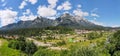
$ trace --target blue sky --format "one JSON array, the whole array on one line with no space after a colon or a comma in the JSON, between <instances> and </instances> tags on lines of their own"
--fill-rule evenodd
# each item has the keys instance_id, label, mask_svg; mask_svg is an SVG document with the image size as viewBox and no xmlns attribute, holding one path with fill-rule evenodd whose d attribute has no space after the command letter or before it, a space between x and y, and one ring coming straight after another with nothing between
<instances>
[{"instance_id":1,"label":"blue sky","mask_svg":"<svg viewBox=\"0 0 120 56\"><path fill-rule=\"evenodd\" d=\"M37 16L41 16L50 18L54 19L54 18L59 16L64 13L69 13L73 15L77 15L83 17L84 17L90 21L94 23L99 25L110 26L114 27L116 26L120 26L120 0L0 0L0 27L13 23L14 23L20 20L26 21L29 20L34 20Z\"/></svg>"}]
</instances>

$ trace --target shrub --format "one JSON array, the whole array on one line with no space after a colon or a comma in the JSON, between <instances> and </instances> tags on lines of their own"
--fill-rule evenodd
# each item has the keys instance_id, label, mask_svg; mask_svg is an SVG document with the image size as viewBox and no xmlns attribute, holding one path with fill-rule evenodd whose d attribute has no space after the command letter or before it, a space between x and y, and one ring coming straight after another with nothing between
<instances>
[{"instance_id":1,"label":"shrub","mask_svg":"<svg viewBox=\"0 0 120 56\"><path fill-rule=\"evenodd\" d=\"M60 56L60 53L56 51L54 51L47 49L40 49L32 56Z\"/></svg>"},{"instance_id":2,"label":"shrub","mask_svg":"<svg viewBox=\"0 0 120 56\"><path fill-rule=\"evenodd\" d=\"M88 39L90 40L98 38L102 36L102 33L92 32L93 33L88 33Z\"/></svg>"},{"instance_id":3,"label":"shrub","mask_svg":"<svg viewBox=\"0 0 120 56\"><path fill-rule=\"evenodd\" d=\"M61 46L66 44L66 42L64 40L60 42L55 43L59 46Z\"/></svg>"},{"instance_id":4,"label":"shrub","mask_svg":"<svg viewBox=\"0 0 120 56\"><path fill-rule=\"evenodd\" d=\"M11 40L8 45L8 47L15 49L20 50L26 53L30 56L32 54L37 51L37 47L32 41L28 41L22 40L25 38L20 38L17 40Z\"/></svg>"},{"instance_id":5,"label":"shrub","mask_svg":"<svg viewBox=\"0 0 120 56\"><path fill-rule=\"evenodd\" d=\"M85 48L82 47L80 48L71 50L71 55L69 56L98 56L98 53L94 50L93 49L84 47Z\"/></svg>"},{"instance_id":6,"label":"shrub","mask_svg":"<svg viewBox=\"0 0 120 56\"><path fill-rule=\"evenodd\" d=\"M113 55L114 56L120 56L120 51L116 51Z\"/></svg>"}]
</instances>

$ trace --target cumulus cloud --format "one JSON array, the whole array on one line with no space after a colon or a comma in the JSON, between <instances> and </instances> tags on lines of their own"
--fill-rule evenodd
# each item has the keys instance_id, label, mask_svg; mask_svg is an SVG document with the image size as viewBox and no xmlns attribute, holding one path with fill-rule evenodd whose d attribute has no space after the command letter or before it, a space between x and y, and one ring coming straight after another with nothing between
<instances>
[{"instance_id":1,"label":"cumulus cloud","mask_svg":"<svg viewBox=\"0 0 120 56\"><path fill-rule=\"evenodd\" d=\"M16 22L15 21L18 13L15 11L13 11L9 9L4 9L6 10L0 10L0 19L1 23L0 21L2 27L3 26Z\"/></svg>"},{"instance_id":2,"label":"cumulus cloud","mask_svg":"<svg viewBox=\"0 0 120 56\"><path fill-rule=\"evenodd\" d=\"M37 0L28 0L28 2L30 2L32 4L36 4L37 2Z\"/></svg>"},{"instance_id":3,"label":"cumulus cloud","mask_svg":"<svg viewBox=\"0 0 120 56\"><path fill-rule=\"evenodd\" d=\"M47 7L54 8L56 7L56 2L57 4L58 0L48 0L48 3L51 4Z\"/></svg>"},{"instance_id":4,"label":"cumulus cloud","mask_svg":"<svg viewBox=\"0 0 120 56\"><path fill-rule=\"evenodd\" d=\"M50 17L56 15L57 11L51 8L44 6L39 6L38 9L37 14L40 16L46 17Z\"/></svg>"},{"instance_id":5,"label":"cumulus cloud","mask_svg":"<svg viewBox=\"0 0 120 56\"><path fill-rule=\"evenodd\" d=\"M62 7L61 5L57 7L57 10L62 10L63 9L63 5Z\"/></svg>"},{"instance_id":6,"label":"cumulus cloud","mask_svg":"<svg viewBox=\"0 0 120 56\"><path fill-rule=\"evenodd\" d=\"M76 6L79 8L83 7L79 4L79 5Z\"/></svg>"},{"instance_id":7,"label":"cumulus cloud","mask_svg":"<svg viewBox=\"0 0 120 56\"><path fill-rule=\"evenodd\" d=\"M92 13L91 16L96 17L100 17L100 16L94 13Z\"/></svg>"},{"instance_id":8,"label":"cumulus cloud","mask_svg":"<svg viewBox=\"0 0 120 56\"><path fill-rule=\"evenodd\" d=\"M23 1L22 2L19 7L19 9L23 9L27 4L25 0Z\"/></svg>"},{"instance_id":9,"label":"cumulus cloud","mask_svg":"<svg viewBox=\"0 0 120 56\"><path fill-rule=\"evenodd\" d=\"M74 15L81 16L79 17L89 16L89 13L88 12L84 12L80 9L76 9L78 10L74 10L73 13Z\"/></svg>"},{"instance_id":10,"label":"cumulus cloud","mask_svg":"<svg viewBox=\"0 0 120 56\"><path fill-rule=\"evenodd\" d=\"M33 20L38 16L34 15L33 14L30 10L31 9L27 9L25 10L27 11L23 12L23 16L20 16L19 19L23 21L32 20Z\"/></svg>"},{"instance_id":11,"label":"cumulus cloud","mask_svg":"<svg viewBox=\"0 0 120 56\"><path fill-rule=\"evenodd\" d=\"M27 2L30 2L32 4L36 4L38 0L23 0L19 7L19 9L23 9L27 4Z\"/></svg>"},{"instance_id":12,"label":"cumulus cloud","mask_svg":"<svg viewBox=\"0 0 120 56\"><path fill-rule=\"evenodd\" d=\"M31 14L28 16L24 15L20 17L18 18L23 21L33 20L38 16L36 16L32 14Z\"/></svg>"},{"instance_id":13,"label":"cumulus cloud","mask_svg":"<svg viewBox=\"0 0 120 56\"><path fill-rule=\"evenodd\" d=\"M70 10L72 7L70 2L68 1L64 2L61 6L60 4L57 8L57 10Z\"/></svg>"}]
</instances>

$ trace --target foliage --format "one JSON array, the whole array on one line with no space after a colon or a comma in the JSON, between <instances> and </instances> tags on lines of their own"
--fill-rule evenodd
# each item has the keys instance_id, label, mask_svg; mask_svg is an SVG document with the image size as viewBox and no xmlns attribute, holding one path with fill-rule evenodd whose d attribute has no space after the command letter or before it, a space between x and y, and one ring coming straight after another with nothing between
<instances>
[{"instance_id":1,"label":"foliage","mask_svg":"<svg viewBox=\"0 0 120 56\"><path fill-rule=\"evenodd\" d=\"M24 50L27 54L28 52L28 55L34 54L37 50L37 48L35 44L31 41L27 42L26 43L25 50Z\"/></svg>"},{"instance_id":2,"label":"foliage","mask_svg":"<svg viewBox=\"0 0 120 56\"><path fill-rule=\"evenodd\" d=\"M71 53L67 50L56 50L46 49L43 47L39 47L39 50L36 52L35 52L33 56L69 56L70 54Z\"/></svg>"},{"instance_id":3,"label":"foliage","mask_svg":"<svg viewBox=\"0 0 120 56\"><path fill-rule=\"evenodd\" d=\"M21 50L25 50L25 43L21 41L13 40L9 42L11 43L8 44L8 47L15 49Z\"/></svg>"},{"instance_id":4,"label":"foliage","mask_svg":"<svg viewBox=\"0 0 120 56\"><path fill-rule=\"evenodd\" d=\"M88 33L88 39L90 40L98 38L102 36L102 33L94 32L90 32L92 33Z\"/></svg>"},{"instance_id":5,"label":"foliage","mask_svg":"<svg viewBox=\"0 0 120 56\"><path fill-rule=\"evenodd\" d=\"M116 51L113 55L114 56L120 56L120 51Z\"/></svg>"},{"instance_id":6,"label":"foliage","mask_svg":"<svg viewBox=\"0 0 120 56\"><path fill-rule=\"evenodd\" d=\"M11 40L8 45L8 47L15 49L20 50L28 54L29 55L30 55L37 51L37 48L35 44L31 41L27 41L23 40L26 38L23 37L21 38L16 39L18 40Z\"/></svg>"},{"instance_id":7,"label":"foliage","mask_svg":"<svg viewBox=\"0 0 120 56\"><path fill-rule=\"evenodd\" d=\"M56 51L53 50L43 49L40 48L33 56L60 56L60 53Z\"/></svg>"},{"instance_id":8,"label":"foliage","mask_svg":"<svg viewBox=\"0 0 120 56\"><path fill-rule=\"evenodd\" d=\"M18 50L14 49L8 47L8 41L4 39L0 39L1 42L2 40L2 45L0 47L0 56L28 56L26 54Z\"/></svg>"},{"instance_id":9,"label":"foliage","mask_svg":"<svg viewBox=\"0 0 120 56\"><path fill-rule=\"evenodd\" d=\"M112 46L113 47L115 48L111 48L110 47L109 52L111 55L112 56L117 54L118 53L115 54L116 51L120 51L120 30L116 32L115 32L111 38L109 39L110 43ZM112 50L111 51L111 49L112 49Z\"/></svg>"},{"instance_id":10,"label":"foliage","mask_svg":"<svg viewBox=\"0 0 120 56\"><path fill-rule=\"evenodd\" d=\"M75 33L73 32L74 30L70 28L58 26L55 27L51 27L41 28L30 28L20 29L16 29L5 31L0 31L0 34L4 35L8 34L6 35L18 35L22 36L20 35L25 36L41 36L43 34L48 34L50 33L46 30L48 30L52 31L52 34L69 34L67 33L71 34Z\"/></svg>"},{"instance_id":11,"label":"foliage","mask_svg":"<svg viewBox=\"0 0 120 56\"><path fill-rule=\"evenodd\" d=\"M69 56L98 56L98 51L97 53L94 49L86 47L82 47L80 48L76 48L71 50L71 55Z\"/></svg>"},{"instance_id":12,"label":"foliage","mask_svg":"<svg viewBox=\"0 0 120 56\"><path fill-rule=\"evenodd\" d=\"M56 43L59 47L60 46L67 44L66 43L64 40Z\"/></svg>"}]
</instances>

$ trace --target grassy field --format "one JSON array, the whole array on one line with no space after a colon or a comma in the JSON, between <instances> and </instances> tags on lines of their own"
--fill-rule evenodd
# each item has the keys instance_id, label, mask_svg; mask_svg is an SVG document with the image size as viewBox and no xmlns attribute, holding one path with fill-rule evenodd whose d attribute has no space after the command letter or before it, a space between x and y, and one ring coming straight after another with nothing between
<instances>
[{"instance_id":1,"label":"grassy field","mask_svg":"<svg viewBox=\"0 0 120 56\"><path fill-rule=\"evenodd\" d=\"M19 50L12 49L8 47L8 41L4 39L0 39L0 46L1 44L0 49L0 56L25 56L25 54L20 52Z\"/></svg>"}]
</instances>

